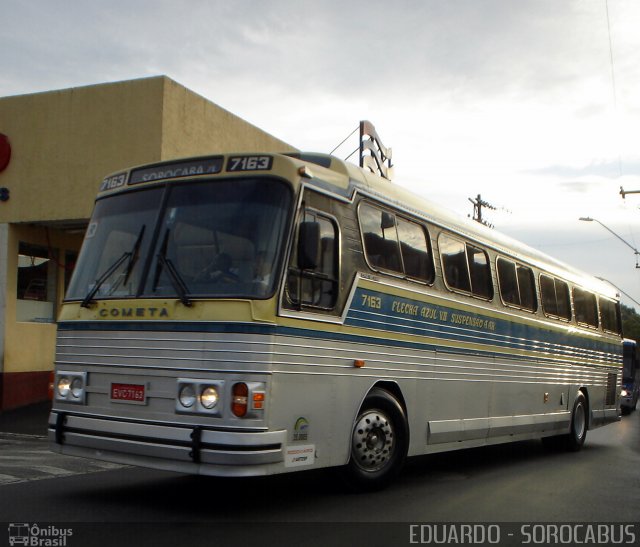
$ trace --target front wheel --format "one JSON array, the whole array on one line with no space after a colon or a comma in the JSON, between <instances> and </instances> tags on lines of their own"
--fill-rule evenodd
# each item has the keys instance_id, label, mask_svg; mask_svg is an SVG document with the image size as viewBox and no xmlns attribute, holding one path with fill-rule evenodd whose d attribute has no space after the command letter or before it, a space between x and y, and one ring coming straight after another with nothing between
<instances>
[{"instance_id":1,"label":"front wheel","mask_svg":"<svg viewBox=\"0 0 640 547\"><path fill-rule=\"evenodd\" d=\"M352 432L350 458L349 462L345 469L347 481L351 486L361 490L375 490L387 486L398 474L406 458L408 448L409 432L407 421L403 408L395 397L385 390L376 387L366 397L356 418Z\"/></svg>"}]
</instances>

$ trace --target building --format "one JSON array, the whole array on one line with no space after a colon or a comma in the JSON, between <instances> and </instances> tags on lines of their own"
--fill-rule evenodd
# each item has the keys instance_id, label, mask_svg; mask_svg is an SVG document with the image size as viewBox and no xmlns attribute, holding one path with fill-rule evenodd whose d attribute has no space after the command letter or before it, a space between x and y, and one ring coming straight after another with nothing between
<instances>
[{"instance_id":1,"label":"building","mask_svg":"<svg viewBox=\"0 0 640 547\"><path fill-rule=\"evenodd\" d=\"M99 184L106 174L134 165L182 157L234 151L290 151L295 149L164 76L0 98L0 411L46 399L55 350L56 316L88 223Z\"/></svg>"}]
</instances>

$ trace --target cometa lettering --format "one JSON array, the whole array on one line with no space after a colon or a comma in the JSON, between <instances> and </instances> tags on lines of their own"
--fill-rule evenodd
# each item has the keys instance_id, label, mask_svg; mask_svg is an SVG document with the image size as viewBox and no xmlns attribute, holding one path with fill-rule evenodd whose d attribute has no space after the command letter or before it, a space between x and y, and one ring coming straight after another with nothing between
<instances>
[{"instance_id":1,"label":"cometa lettering","mask_svg":"<svg viewBox=\"0 0 640 547\"><path fill-rule=\"evenodd\" d=\"M166 307L159 308L155 307L143 308L145 307L129 308L121 308L101 309L98 314L102 318L162 318L169 317L169 313Z\"/></svg>"}]
</instances>

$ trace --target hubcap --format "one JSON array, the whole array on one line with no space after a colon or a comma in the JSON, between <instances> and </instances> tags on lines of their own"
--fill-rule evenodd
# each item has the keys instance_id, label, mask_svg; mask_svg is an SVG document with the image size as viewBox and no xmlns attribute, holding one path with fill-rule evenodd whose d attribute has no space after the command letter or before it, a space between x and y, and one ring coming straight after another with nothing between
<instances>
[{"instance_id":1,"label":"hubcap","mask_svg":"<svg viewBox=\"0 0 640 547\"><path fill-rule=\"evenodd\" d=\"M364 470L371 472L381 469L387 464L393 452L395 445L394 433L392 423L384 413L374 410L368 410L360 415L354 429L352 439L352 458L357 465Z\"/></svg>"},{"instance_id":2,"label":"hubcap","mask_svg":"<svg viewBox=\"0 0 640 547\"><path fill-rule=\"evenodd\" d=\"M577 440L581 440L585 433L586 421L585 412L584 408L582 404L578 404L575 410L574 421L574 430Z\"/></svg>"}]
</instances>

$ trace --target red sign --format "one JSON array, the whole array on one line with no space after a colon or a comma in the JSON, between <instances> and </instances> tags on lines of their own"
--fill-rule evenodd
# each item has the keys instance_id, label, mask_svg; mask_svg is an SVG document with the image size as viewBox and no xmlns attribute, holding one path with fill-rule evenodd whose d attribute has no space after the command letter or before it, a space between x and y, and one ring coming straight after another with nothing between
<instances>
[{"instance_id":1,"label":"red sign","mask_svg":"<svg viewBox=\"0 0 640 547\"><path fill-rule=\"evenodd\" d=\"M0 172L4 171L8 165L10 161L11 155L11 148L8 137L5 135L0 133Z\"/></svg>"},{"instance_id":2,"label":"red sign","mask_svg":"<svg viewBox=\"0 0 640 547\"><path fill-rule=\"evenodd\" d=\"M112 383L111 386L111 400L120 401L124 401L144 403L146 398L145 393L145 385L132 384Z\"/></svg>"}]
</instances>

